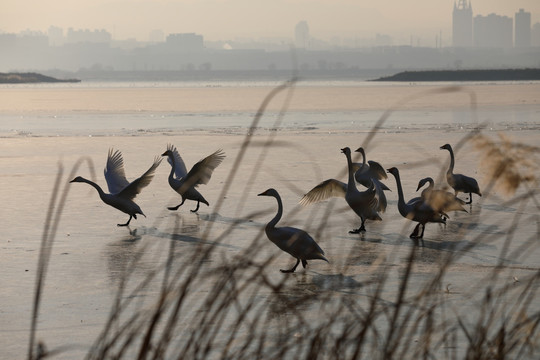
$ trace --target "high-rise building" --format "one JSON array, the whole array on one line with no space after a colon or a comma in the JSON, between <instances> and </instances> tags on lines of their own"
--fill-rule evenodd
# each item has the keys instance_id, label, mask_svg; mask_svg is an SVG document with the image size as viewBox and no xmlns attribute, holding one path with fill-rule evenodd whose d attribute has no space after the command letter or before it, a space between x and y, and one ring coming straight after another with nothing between
<instances>
[{"instance_id":1,"label":"high-rise building","mask_svg":"<svg viewBox=\"0 0 540 360\"><path fill-rule=\"evenodd\" d=\"M513 43L513 22L512 18L505 16L501 16L492 13L486 16L478 15L474 17L474 47L493 48L511 48Z\"/></svg>"},{"instance_id":2,"label":"high-rise building","mask_svg":"<svg viewBox=\"0 0 540 360\"><path fill-rule=\"evenodd\" d=\"M171 48L182 51L198 51L204 49L204 40L203 36L198 34L192 33L176 33L170 34L166 37L166 45Z\"/></svg>"},{"instance_id":3,"label":"high-rise building","mask_svg":"<svg viewBox=\"0 0 540 360\"><path fill-rule=\"evenodd\" d=\"M531 46L536 47L540 47L540 22L536 22L532 27L531 34Z\"/></svg>"},{"instance_id":4,"label":"high-rise building","mask_svg":"<svg viewBox=\"0 0 540 360\"><path fill-rule=\"evenodd\" d=\"M531 47L531 12L525 12L524 9L520 9L519 12L515 13L515 34L514 47Z\"/></svg>"},{"instance_id":5,"label":"high-rise building","mask_svg":"<svg viewBox=\"0 0 540 360\"><path fill-rule=\"evenodd\" d=\"M309 31L309 27L306 21L301 21L296 25L295 30L295 43L296 47L306 49L309 47L309 42L310 38Z\"/></svg>"},{"instance_id":6,"label":"high-rise building","mask_svg":"<svg viewBox=\"0 0 540 360\"><path fill-rule=\"evenodd\" d=\"M452 42L454 47L471 47L473 44L473 23L472 6L470 1L464 0L459 0L458 3L454 2L453 17Z\"/></svg>"}]
</instances>

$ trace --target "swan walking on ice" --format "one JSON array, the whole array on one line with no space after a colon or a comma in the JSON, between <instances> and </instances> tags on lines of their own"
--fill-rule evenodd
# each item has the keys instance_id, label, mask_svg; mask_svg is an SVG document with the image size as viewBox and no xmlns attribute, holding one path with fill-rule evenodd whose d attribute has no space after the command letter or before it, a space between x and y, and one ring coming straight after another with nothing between
<instances>
[{"instance_id":1,"label":"swan walking on ice","mask_svg":"<svg viewBox=\"0 0 540 360\"><path fill-rule=\"evenodd\" d=\"M420 190L427 182L428 186L421 192L421 198L438 213L448 218L447 212L452 211L461 211L468 212L463 206L465 203L463 200L459 199L453 194L447 191L439 189L434 189L434 181L431 177L427 177L420 180L416 191Z\"/></svg>"},{"instance_id":2,"label":"swan walking on ice","mask_svg":"<svg viewBox=\"0 0 540 360\"><path fill-rule=\"evenodd\" d=\"M331 197L344 197L346 201L351 208L361 219L361 227L348 232L354 234L366 231L365 224L365 220L382 220L378 213L380 207L379 200L379 193L373 181L370 186L366 191L361 192L357 189L355 181L355 170L351 158L351 152L350 148L346 147L340 150L347 157L348 171L348 183L346 184L340 181L333 179L326 180L316 186L301 198L300 204L305 205L325 200Z\"/></svg>"},{"instance_id":3,"label":"swan walking on ice","mask_svg":"<svg viewBox=\"0 0 540 360\"><path fill-rule=\"evenodd\" d=\"M190 212L197 212L201 202L209 206L208 201L200 194L196 188L201 184L207 184L214 170L223 160L226 157L221 149L216 151L210 155L196 163L188 173L184 162L174 145L169 144L166 151L161 156L167 156L171 169L168 179L169 184L173 190L182 196L182 202L178 205L174 207L168 207L168 209L174 211L184 204L185 200L190 200L197 201L197 207Z\"/></svg>"},{"instance_id":4,"label":"swan walking on ice","mask_svg":"<svg viewBox=\"0 0 540 360\"><path fill-rule=\"evenodd\" d=\"M403 217L419 223L411 234L409 238L423 238L426 223L430 222L445 223L445 220L430 206L419 197L413 198L409 202L405 203L399 172L399 170L395 167L386 170L395 177L398 191L398 208L399 212ZM422 226L422 230L420 234L418 234L420 225Z\"/></svg>"},{"instance_id":5,"label":"swan walking on ice","mask_svg":"<svg viewBox=\"0 0 540 360\"><path fill-rule=\"evenodd\" d=\"M470 177L460 174L454 174L453 171L455 162L454 158L454 154L451 145L445 144L439 148L449 150L450 156L450 164L446 174L447 182L455 191L456 198L459 192L469 193L469 199L465 204L472 204L472 193L482 196L477 182L474 178Z\"/></svg>"},{"instance_id":6,"label":"swan walking on ice","mask_svg":"<svg viewBox=\"0 0 540 360\"><path fill-rule=\"evenodd\" d=\"M287 270L279 269L284 273L293 273L301 261L302 265L305 269L307 265L307 260L319 259L328 262L323 251L311 236L303 230L292 227L275 227L283 215L283 205L279 194L275 189L271 188L257 195L259 196L270 196L276 198L278 205L278 210L276 216L265 226L265 233L270 240L282 250L288 253L292 256L297 259L296 263L291 269Z\"/></svg>"},{"instance_id":7,"label":"swan walking on ice","mask_svg":"<svg viewBox=\"0 0 540 360\"><path fill-rule=\"evenodd\" d=\"M140 177L130 183L126 179L122 154L119 150L114 151L110 149L108 155L106 166L104 170L104 174L108 187L110 193L105 193L99 185L89 180L79 176L70 181L70 183L77 182L87 183L95 188L103 202L131 216L125 224L116 224L119 226L128 226L132 218L137 218L137 214L147 217L133 200L140 191L150 183L154 175L154 172L161 162L160 158L156 157L151 167Z\"/></svg>"}]
</instances>

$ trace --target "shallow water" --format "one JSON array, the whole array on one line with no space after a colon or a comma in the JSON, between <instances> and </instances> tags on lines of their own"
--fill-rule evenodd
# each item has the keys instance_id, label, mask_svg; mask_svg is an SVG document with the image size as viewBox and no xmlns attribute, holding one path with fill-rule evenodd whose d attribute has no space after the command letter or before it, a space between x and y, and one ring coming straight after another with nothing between
<instances>
[{"instance_id":1,"label":"shallow water","mask_svg":"<svg viewBox=\"0 0 540 360\"><path fill-rule=\"evenodd\" d=\"M5 357L16 358L24 356L28 342L31 308L41 238L55 177L63 165L62 186L69 191L52 250L38 324L38 337L50 348L69 346L58 358L80 358L86 353L105 323L120 282L129 270L130 284L138 284L162 264L171 250L177 255L178 267L190 259L188 253L198 246L216 246L207 266L211 269L236 256L254 242L261 248L255 260L277 255L264 272L271 281L278 282L286 276L284 296L292 298L311 292L324 296L366 297L370 294L369 285L385 264L392 267L382 299L393 302L410 250L416 246L407 236L415 225L399 216L394 178L387 179L389 205L382 222L367 222L367 233L352 236L347 230L358 227L358 219L340 198L300 209L298 202L302 195L321 181L333 176L345 182L343 146L357 147L363 144L376 121L395 103L438 87L326 86L331 99L325 97L325 87L298 87L280 129L271 131L284 98L276 98L256 129L249 129L251 121L269 87L213 88L174 88L156 88L99 87L41 87L3 88L0 92L9 99L0 108L0 194L4 231L2 236L0 284L2 288L0 318L2 336L0 342ZM422 96L397 108L366 148L368 158L400 169L406 199L414 197L418 180L429 175L444 185L441 173L448 164L448 152L437 149L444 143L455 144L481 123L488 122L486 134L496 139L495 130L505 129L513 141L537 146L540 106L530 92L539 90L539 84L474 85L475 109L471 107L468 87L452 101L441 95ZM411 292L421 288L449 254L461 254L450 267L440 284L452 284L444 295L463 317L473 309L497 266L503 265L493 286L503 284L522 286L523 280L539 271L540 247L526 244L538 238L538 212L534 203L510 201L525 190L521 187L513 198L506 197L497 189L475 199L468 213L452 213L446 226L428 223L423 244L419 244L412 273ZM123 151L128 180L141 175L170 142L177 145L188 167L220 147L228 154L226 160L216 169L209 184L199 187L211 206L202 205L198 215L188 212L195 204L188 202L175 213L165 208L179 203L179 197L167 186L168 163L162 162L152 182L136 199L147 216L132 221L130 228L116 227L128 217L102 203L93 189L84 184L68 184L74 164L84 155L92 160L98 184L105 186L102 172L109 146ZM284 275L277 270L291 266L294 260L271 244L260 231L276 210L275 200L255 196L272 186L282 194L285 215L280 224L302 227L313 235L331 262L310 261L307 269ZM487 186L484 171L479 168L480 152L469 142L456 154L456 170L477 178L482 187ZM221 193L247 131L252 131L251 144L226 195ZM149 306L159 293L160 281L135 295L138 306ZM92 174L85 162L75 174L91 178ZM212 284L203 284L195 291L202 296L210 291ZM136 104L146 94L151 94L147 104L137 111ZM196 109L175 101L180 92ZM303 305L305 310L320 308L316 300ZM86 109L84 93L88 91L93 94ZM531 309L540 310L540 300L533 300ZM129 265L144 252L133 271ZM274 141L270 149L263 146L273 136ZM370 94L366 105L359 94ZM197 311L197 304L191 304L187 311ZM516 220L517 231L509 232Z\"/></svg>"}]
</instances>

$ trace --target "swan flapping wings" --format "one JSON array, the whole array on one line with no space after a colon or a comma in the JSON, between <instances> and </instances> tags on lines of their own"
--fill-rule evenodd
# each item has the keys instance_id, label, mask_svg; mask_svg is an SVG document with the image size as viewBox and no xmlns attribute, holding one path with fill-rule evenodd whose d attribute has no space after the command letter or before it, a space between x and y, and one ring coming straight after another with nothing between
<instances>
[{"instance_id":1,"label":"swan flapping wings","mask_svg":"<svg viewBox=\"0 0 540 360\"><path fill-rule=\"evenodd\" d=\"M114 151L110 148L104 173L109 190L111 194L115 194L130 199L134 199L140 192L143 188L150 184L155 171L161 162L161 157L156 157L151 167L140 177L136 179L131 183L126 179L122 154L119 150Z\"/></svg>"},{"instance_id":2,"label":"swan flapping wings","mask_svg":"<svg viewBox=\"0 0 540 360\"><path fill-rule=\"evenodd\" d=\"M322 182L316 186L302 197L299 203L304 206L314 203L322 201L332 197L340 197L344 198L347 190L347 184L337 180L333 179L329 179Z\"/></svg>"}]
</instances>

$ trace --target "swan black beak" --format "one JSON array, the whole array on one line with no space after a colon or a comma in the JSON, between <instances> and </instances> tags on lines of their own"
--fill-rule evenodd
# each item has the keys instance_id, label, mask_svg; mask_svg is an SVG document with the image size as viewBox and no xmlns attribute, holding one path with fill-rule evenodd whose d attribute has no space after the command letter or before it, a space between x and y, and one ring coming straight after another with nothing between
<instances>
[{"instance_id":1,"label":"swan black beak","mask_svg":"<svg viewBox=\"0 0 540 360\"><path fill-rule=\"evenodd\" d=\"M342 148L341 151L343 153L345 153L345 148Z\"/></svg>"},{"instance_id":2,"label":"swan black beak","mask_svg":"<svg viewBox=\"0 0 540 360\"><path fill-rule=\"evenodd\" d=\"M265 196L266 194L266 192L264 192L257 195L258 196Z\"/></svg>"}]
</instances>

